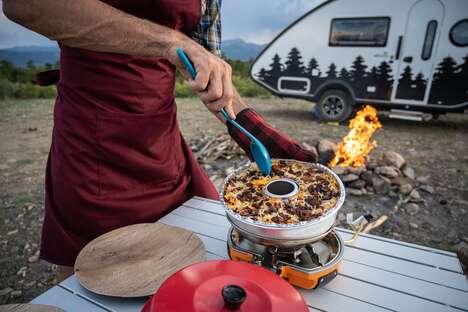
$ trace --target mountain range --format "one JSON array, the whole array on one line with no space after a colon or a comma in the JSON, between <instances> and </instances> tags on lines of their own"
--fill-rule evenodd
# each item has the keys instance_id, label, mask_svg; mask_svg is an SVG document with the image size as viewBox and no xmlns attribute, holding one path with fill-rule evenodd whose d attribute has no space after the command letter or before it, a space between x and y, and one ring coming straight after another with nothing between
<instances>
[{"instance_id":1,"label":"mountain range","mask_svg":"<svg viewBox=\"0 0 468 312\"><path fill-rule=\"evenodd\" d=\"M36 65L43 65L47 63L54 64L59 60L59 54L60 54L58 46L54 45L48 46L28 46L16 47L4 49L0 49L0 60L6 60L18 66L25 67L30 60ZM248 42L241 39L223 40L222 47L222 51L224 55L231 59L246 61L254 59L261 51L266 46Z\"/></svg>"},{"instance_id":2,"label":"mountain range","mask_svg":"<svg viewBox=\"0 0 468 312\"><path fill-rule=\"evenodd\" d=\"M255 59L264 48L267 45L263 44L262 45L253 43L247 42L241 39L234 39L228 40L223 41L222 46L222 50L223 54L227 56L227 58L238 60L247 61Z\"/></svg>"},{"instance_id":3,"label":"mountain range","mask_svg":"<svg viewBox=\"0 0 468 312\"><path fill-rule=\"evenodd\" d=\"M25 67L30 60L36 65L43 65L47 63L54 64L59 60L59 54L60 54L58 46L54 45L49 46L25 46L9 48L0 50L0 60L5 60L10 62L17 66Z\"/></svg>"}]
</instances>

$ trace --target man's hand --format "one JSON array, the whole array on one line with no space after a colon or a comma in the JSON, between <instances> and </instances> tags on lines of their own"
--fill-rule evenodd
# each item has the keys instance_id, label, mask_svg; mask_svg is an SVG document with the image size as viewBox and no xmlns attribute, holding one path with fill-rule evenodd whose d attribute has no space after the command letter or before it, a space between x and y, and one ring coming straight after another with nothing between
<instances>
[{"instance_id":1,"label":"man's hand","mask_svg":"<svg viewBox=\"0 0 468 312\"><path fill-rule=\"evenodd\" d=\"M224 107L226 111L234 120L236 118L232 106L234 92L232 82L232 70L230 65L222 59L211 53L198 44L187 38L190 42L186 40L170 46L166 53L166 58L179 69L188 80L189 87L197 94L208 109L212 112L216 114ZM179 58L176 52L176 47L181 47L192 62L196 70L197 74L194 80L192 80Z\"/></svg>"}]
</instances>

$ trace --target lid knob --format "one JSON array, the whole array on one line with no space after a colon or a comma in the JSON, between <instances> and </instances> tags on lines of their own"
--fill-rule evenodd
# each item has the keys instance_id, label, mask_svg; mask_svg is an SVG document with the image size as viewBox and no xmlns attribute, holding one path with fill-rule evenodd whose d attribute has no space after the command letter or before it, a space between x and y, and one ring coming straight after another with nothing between
<instances>
[{"instance_id":1,"label":"lid knob","mask_svg":"<svg viewBox=\"0 0 468 312\"><path fill-rule=\"evenodd\" d=\"M222 296L224 300L225 305L224 305L226 309L231 310L238 310L243 302L244 302L247 296L247 294L245 290L241 287L236 285L227 285L222 288Z\"/></svg>"}]
</instances>

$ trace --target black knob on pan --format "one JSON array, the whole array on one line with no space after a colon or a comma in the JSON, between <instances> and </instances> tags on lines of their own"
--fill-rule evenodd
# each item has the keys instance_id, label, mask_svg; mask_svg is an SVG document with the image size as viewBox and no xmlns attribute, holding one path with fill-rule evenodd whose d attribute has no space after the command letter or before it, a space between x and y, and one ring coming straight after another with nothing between
<instances>
[{"instance_id":1,"label":"black knob on pan","mask_svg":"<svg viewBox=\"0 0 468 312\"><path fill-rule=\"evenodd\" d=\"M226 309L233 310L238 310L243 302L246 300L247 294L245 290L241 287L236 285L227 285L222 288L222 296L224 300L225 306Z\"/></svg>"}]
</instances>

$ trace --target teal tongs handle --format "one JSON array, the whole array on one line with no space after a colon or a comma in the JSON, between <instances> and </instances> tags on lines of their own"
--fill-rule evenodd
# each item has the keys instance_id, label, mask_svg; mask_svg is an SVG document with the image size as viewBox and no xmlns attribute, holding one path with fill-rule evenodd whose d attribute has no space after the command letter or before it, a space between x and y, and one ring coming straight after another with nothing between
<instances>
[{"instance_id":1,"label":"teal tongs handle","mask_svg":"<svg viewBox=\"0 0 468 312\"><path fill-rule=\"evenodd\" d=\"M196 71L192 63L189 59L185 53L182 48L177 48L176 51L180 59L191 76L193 80L196 76ZM249 132L230 117L224 109L223 107L220 111L227 120L241 131L246 135L253 141L258 144L257 142L259 142L257 138L256 138Z\"/></svg>"}]
</instances>

